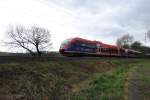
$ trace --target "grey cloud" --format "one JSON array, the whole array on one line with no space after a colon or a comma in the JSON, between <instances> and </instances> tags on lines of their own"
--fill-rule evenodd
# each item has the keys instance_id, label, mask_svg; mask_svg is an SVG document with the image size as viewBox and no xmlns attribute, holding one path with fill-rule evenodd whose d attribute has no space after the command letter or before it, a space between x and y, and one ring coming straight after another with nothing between
<instances>
[{"instance_id":1,"label":"grey cloud","mask_svg":"<svg viewBox=\"0 0 150 100\"><path fill-rule=\"evenodd\" d=\"M124 16L120 15L122 16L118 16L118 20L115 21L119 21L117 22L121 24L119 25L125 26L123 27L129 26L136 29L137 26L139 30L140 28L144 29L142 28L148 28L150 25L150 5L149 7L150 1L148 0L133 0L135 1L130 4L129 5L128 12L126 12Z\"/></svg>"},{"instance_id":2,"label":"grey cloud","mask_svg":"<svg viewBox=\"0 0 150 100\"><path fill-rule=\"evenodd\" d=\"M121 4L126 3L125 1L127 0L121 0L123 1L117 0L113 1L115 0L60 0L62 1L58 0L49 0L49 1L54 3L62 7L64 7L70 9L78 10L83 9L83 8L88 10L90 12L91 10L91 12L99 10L100 11L104 10L108 7L111 6L115 6L121 3Z\"/></svg>"},{"instance_id":3,"label":"grey cloud","mask_svg":"<svg viewBox=\"0 0 150 100\"><path fill-rule=\"evenodd\" d=\"M106 37L108 36L113 38L114 37L120 36L124 34L130 33L134 35L136 39L137 38L144 36L142 32L147 30L150 29L150 8L149 3L150 5L150 0L61 0L63 1L57 0L52 0L52 2L57 4L60 6L70 10L74 15L78 16L78 20L79 20L77 27L78 26L80 32L85 32L85 33L93 35L95 38L95 36Z\"/></svg>"}]
</instances>

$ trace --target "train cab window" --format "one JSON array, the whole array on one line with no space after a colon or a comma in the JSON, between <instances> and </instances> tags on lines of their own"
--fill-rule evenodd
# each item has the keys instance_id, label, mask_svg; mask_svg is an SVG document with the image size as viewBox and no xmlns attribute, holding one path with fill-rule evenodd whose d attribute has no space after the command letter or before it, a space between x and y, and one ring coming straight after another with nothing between
<instances>
[{"instance_id":1,"label":"train cab window","mask_svg":"<svg viewBox=\"0 0 150 100\"><path fill-rule=\"evenodd\" d=\"M63 42L61 45L62 46L68 45L68 43L73 39L68 39L64 41Z\"/></svg>"}]
</instances>

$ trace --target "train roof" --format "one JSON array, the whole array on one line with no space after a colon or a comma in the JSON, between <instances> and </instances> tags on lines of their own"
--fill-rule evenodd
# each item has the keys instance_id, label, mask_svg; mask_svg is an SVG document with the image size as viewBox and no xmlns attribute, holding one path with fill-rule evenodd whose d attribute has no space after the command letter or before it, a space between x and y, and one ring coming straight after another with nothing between
<instances>
[{"instance_id":1,"label":"train roof","mask_svg":"<svg viewBox=\"0 0 150 100\"><path fill-rule=\"evenodd\" d=\"M84 42L93 43L93 41L87 39L79 38L81 37L76 37L72 39L75 40L80 40Z\"/></svg>"},{"instance_id":2,"label":"train roof","mask_svg":"<svg viewBox=\"0 0 150 100\"><path fill-rule=\"evenodd\" d=\"M119 48L119 47L112 45L106 44L100 41L95 41L97 40L92 41L92 40L85 39L78 37L72 38L74 40L79 40L90 43L94 44L98 44L97 43L102 45L103 47L108 48L117 48L115 49Z\"/></svg>"}]
</instances>

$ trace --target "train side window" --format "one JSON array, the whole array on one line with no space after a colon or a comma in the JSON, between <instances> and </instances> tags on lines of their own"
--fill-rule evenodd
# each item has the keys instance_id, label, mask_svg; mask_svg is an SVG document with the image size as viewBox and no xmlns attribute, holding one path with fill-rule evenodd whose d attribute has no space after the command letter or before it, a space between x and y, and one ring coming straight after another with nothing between
<instances>
[{"instance_id":1,"label":"train side window","mask_svg":"<svg viewBox=\"0 0 150 100\"><path fill-rule=\"evenodd\" d=\"M109 49L107 48L101 48L101 52L109 52Z\"/></svg>"},{"instance_id":2,"label":"train side window","mask_svg":"<svg viewBox=\"0 0 150 100\"><path fill-rule=\"evenodd\" d=\"M82 46L86 46L86 44L81 44Z\"/></svg>"},{"instance_id":3,"label":"train side window","mask_svg":"<svg viewBox=\"0 0 150 100\"><path fill-rule=\"evenodd\" d=\"M101 48L101 52L103 52L103 48Z\"/></svg>"},{"instance_id":4,"label":"train side window","mask_svg":"<svg viewBox=\"0 0 150 100\"><path fill-rule=\"evenodd\" d=\"M82 42L78 40L77 39L75 43L76 45L77 46L81 46Z\"/></svg>"},{"instance_id":5,"label":"train side window","mask_svg":"<svg viewBox=\"0 0 150 100\"><path fill-rule=\"evenodd\" d=\"M106 52L109 52L109 48L106 48Z\"/></svg>"},{"instance_id":6,"label":"train side window","mask_svg":"<svg viewBox=\"0 0 150 100\"><path fill-rule=\"evenodd\" d=\"M109 51L107 50L109 49L105 48L105 52Z\"/></svg>"}]
</instances>

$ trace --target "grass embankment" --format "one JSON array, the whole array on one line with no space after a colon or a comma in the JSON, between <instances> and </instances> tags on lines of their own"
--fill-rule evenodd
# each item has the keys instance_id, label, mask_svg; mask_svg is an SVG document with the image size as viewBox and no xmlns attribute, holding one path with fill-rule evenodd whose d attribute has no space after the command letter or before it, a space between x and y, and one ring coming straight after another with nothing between
<instances>
[{"instance_id":1,"label":"grass embankment","mask_svg":"<svg viewBox=\"0 0 150 100\"><path fill-rule=\"evenodd\" d=\"M74 60L70 61L48 61L50 60L44 61L36 61L17 62L1 63L0 66L0 99L11 100L13 97L13 100L18 100L16 99L25 100L79 100L122 100L124 96L124 85L128 70L132 67L132 64L136 64L139 60L129 59L102 59L96 60L86 60L78 61Z\"/></svg>"},{"instance_id":2,"label":"grass embankment","mask_svg":"<svg viewBox=\"0 0 150 100\"><path fill-rule=\"evenodd\" d=\"M124 100L125 92L125 85L127 76L129 71L134 67L135 63L134 61L128 62L123 62L119 60L112 63L117 63L117 67L108 73L103 73L97 74L95 78L92 79L87 82L86 81L85 87L81 87L82 89L78 91L66 96L66 100L68 98L70 98L70 100ZM84 86L83 84L82 86Z\"/></svg>"}]
</instances>

